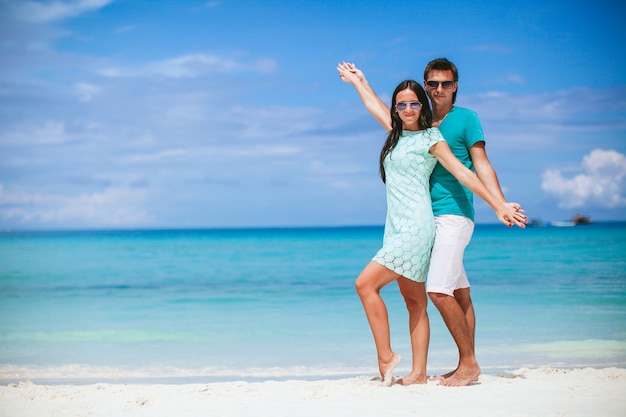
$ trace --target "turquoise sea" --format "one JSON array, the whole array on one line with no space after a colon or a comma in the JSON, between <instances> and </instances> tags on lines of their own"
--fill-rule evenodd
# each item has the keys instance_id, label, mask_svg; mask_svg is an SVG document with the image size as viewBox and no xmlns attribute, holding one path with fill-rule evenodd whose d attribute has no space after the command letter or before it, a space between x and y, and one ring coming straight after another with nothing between
<instances>
[{"instance_id":1,"label":"turquoise sea","mask_svg":"<svg viewBox=\"0 0 626 417\"><path fill-rule=\"evenodd\" d=\"M306 378L330 378L377 374L375 350L367 322L352 283L382 243L383 227L315 228L37 232L8 232L0 234L0 381L138 380L201 381ZM498 225L477 225L465 258L477 316L477 356L485 374L526 367L626 366L626 223L596 223L586 226L510 228ZM395 283L382 291L389 308L393 346L404 359L397 372L398 376L411 367L407 315ZM430 304L431 334L429 374L436 374L456 367L456 349L435 308Z\"/></svg>"}]
</instances>

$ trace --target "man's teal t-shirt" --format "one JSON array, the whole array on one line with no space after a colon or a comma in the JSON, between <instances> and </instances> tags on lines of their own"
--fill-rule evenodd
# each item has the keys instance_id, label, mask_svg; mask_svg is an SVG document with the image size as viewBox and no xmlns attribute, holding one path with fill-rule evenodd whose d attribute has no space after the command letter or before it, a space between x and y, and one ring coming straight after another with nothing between
<instances>
[{"instance_id":1,"label":"man's teal t-shirt","mask_svg":"<svg viewBox=\"0 0 626 417\"><path fill-rule=\"evenodd\" d=\"M477 115L474 111L468 109L454 106L438 127L453 153L467 168L474 170L470 155L469 148L478 142L485 141L483 131ZM465 187L438 162L430 178L430 187L434 216L447 214L460 215L474 220L473 193Z\"/></svg>"}]
</instances>

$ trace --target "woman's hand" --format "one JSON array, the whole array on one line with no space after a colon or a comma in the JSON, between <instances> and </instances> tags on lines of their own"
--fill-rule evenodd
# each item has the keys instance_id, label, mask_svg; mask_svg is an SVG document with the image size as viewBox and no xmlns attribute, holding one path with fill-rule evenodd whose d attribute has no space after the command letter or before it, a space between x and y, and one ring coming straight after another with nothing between
<instances>
[{"instance_id":1,"label":"woman's hand","mask_svg":"<svg viewBox=\"0 0 626 417\"><path fill-rule=\"evenodd\" d=\"M340 77L344 82L351 84L355 88L369 113L370 113L388 133L391 129L391 117L389 108L377 95L366 79L364 73L351 63L342 62L337 65L337 69Z\"/></svg>"},{"instance_id":2,"label":"woman's hand","mask_svg":"<svg viewBox=\"0 0 626 417\"><path fill-rule=\"evenodd\" d=\"M496 211L496 215L501 222L510 227L514 224L521 228L525 228L525 227L528 222L527 216L524 214L525 212L518 203L510 203L501 203L501 207Z\"/></svg>"},{"instance_id":3,"label":"woman's hand","mask_svg":"<svg viewBox=\"0 0 626 417\"><path fill-rule=\"evenodd\" d=\"M365 77L363 72L357 68L354 64L350 63L343 62L337 65L337 69L339 73L340 78L345 82L353 84L357 82L361 82L365 81Z\"/></svg>"}]
</instances>

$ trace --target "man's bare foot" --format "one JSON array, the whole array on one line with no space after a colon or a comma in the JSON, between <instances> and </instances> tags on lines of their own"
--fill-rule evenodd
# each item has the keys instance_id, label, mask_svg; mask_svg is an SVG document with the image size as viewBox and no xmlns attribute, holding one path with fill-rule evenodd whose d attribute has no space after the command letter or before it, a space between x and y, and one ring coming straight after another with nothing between
<instances>
[{"instance_id":1,"label":"man's bare foot","mask_svg":"<svg viewBox=\"0 0 626 417\"><path fill-rule=\"evenodd\" d=\"M427 383L427 379L426 375L413 374L409 374L397 380L396 382L401 385L426 384Z\"/></svg>"},{"instance_id":2,"label":"man's bare foot","mask_svg":"<svg viewBox=\"0 0 626 417\"><path fill-rule=\"evenodd\" d=\"M463 367L459 366L453 375L452 375L447 378L440 381L439 385L451 387L466 386L472 383L477 381L481 371L479 366L477 365L474 367Z\"/></svg>"},{"instance_id":3,"label":"man's bare foot","mask_svg":"<svg viewBox=\"0 0 626 417\"><path fill-rule=\"evenodd\" d=\"M379 363L379 369L382 376L382 386L388 387L392 385L393 381L393 372L399 363L401 358L397 353L393 353L389 361L385 363Z\"/></svg>"}]
</instances>

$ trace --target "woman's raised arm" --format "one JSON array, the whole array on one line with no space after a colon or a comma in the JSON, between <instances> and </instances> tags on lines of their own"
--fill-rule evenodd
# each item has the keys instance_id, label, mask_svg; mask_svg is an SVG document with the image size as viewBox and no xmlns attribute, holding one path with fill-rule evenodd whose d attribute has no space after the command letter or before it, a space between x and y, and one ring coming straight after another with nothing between
<instances>
[{"instance_id":1,"label":"woman's raised arm","mask_svg":"<svg viewBox=\"0 0 626 417\"><path fill-rule=\"evenodd\" d=\"M389 108L376 94L367 81L362 71L352 64L343 62L337 65L337 69L342 80L353 85L357 91L367 110L381 125L387 132L391 130L391 117Z\"/></svg>"}]
</instances>

